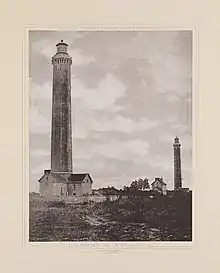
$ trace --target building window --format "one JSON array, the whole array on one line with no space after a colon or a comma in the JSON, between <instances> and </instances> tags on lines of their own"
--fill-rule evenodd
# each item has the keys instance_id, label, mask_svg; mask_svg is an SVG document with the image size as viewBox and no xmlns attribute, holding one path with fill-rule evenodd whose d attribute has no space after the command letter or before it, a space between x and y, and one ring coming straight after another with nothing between
<instances>
[{"instance_id":1,"label":"building window","mask_svg":"<svg viewBox=\"0 0 220 273\"><path fill-rule=\"evenodd\" d=\"M74 183L73 185L73 189L75 190L76 189L76 185Z\"/></svg>"},{"instance_id":2,"label":"building window","mask_svg":"<svg viewBox=\"0 0 220 273\"><path fill-rule=\"evenodd\" d=\"M64 192L63 191L63 187L61 187L61 196L63 196Z\"/></svg>"},{"instance_id":3,"label":"building window","mask_svg":"<svg viewBox=\"0 0 220 273\"><path fill-rule=\"evenodd\" d=\"M75 196L76 194L77 193L72 193L72 196Z\"/></svg>"}]
</instances>

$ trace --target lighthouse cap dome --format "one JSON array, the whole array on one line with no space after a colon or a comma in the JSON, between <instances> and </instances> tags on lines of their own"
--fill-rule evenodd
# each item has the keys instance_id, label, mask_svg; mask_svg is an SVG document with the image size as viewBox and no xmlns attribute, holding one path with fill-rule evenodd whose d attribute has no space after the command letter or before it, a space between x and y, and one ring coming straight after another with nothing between
<instances>
[{"instance_id":1,"label":"lighthouse cap dome","mask_svg":"<svg viewBox=\"0 0 220 273\"><path fill-rule=\"evenodd\" d=\"M174 144L175 143L179 144L179 138L176 136L174 140Z\"/></svg>"},{"instance_id":2,"label":"lighthouse cap dome","mask_svg":"<svg viewBox=\"0 0 220 273\"><path fill-rule=\"evenodd\" d=\"M68 44L64 42L63 41L62 39L60 42L56 44L56 46L63 45L68 46Z\"/></svg>"}]
</instances>

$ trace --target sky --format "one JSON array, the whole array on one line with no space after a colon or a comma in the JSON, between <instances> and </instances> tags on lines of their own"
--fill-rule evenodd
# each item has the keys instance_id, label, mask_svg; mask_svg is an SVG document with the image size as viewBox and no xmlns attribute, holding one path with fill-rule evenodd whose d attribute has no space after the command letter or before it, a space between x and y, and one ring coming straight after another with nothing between
<instances>
[{"instance_id":1,"label":"sky","mask_svg":"<svg viewBox=\"0 0 220 273\"><path fill-rule=\"evenodd\" d=\"M52 106L52 66L51 59L56 51L56 45L61 39L68 44L68 52L72 59L71 73L72 89L73 165L74 172L90 173L93 180L93 188L112 186L119 188L127 186L134 180L147 177L150 183L157 177L163 177L168 189L173 189L173 141L176 136L180 137L182 168L183 186L188 188L192 186L192 82L192 33L188 31L30 31L29 36L29 156L30 177L29 191L38 191L38 179L43 175L44 169L50 169L50 149Z\"/></svg>"}]
</instances>

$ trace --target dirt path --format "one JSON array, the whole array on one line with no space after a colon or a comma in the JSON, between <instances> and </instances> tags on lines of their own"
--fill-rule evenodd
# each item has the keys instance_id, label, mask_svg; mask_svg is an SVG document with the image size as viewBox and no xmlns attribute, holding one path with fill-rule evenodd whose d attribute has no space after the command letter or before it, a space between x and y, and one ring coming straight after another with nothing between
<instances>
[{"instance_id":1,"label":"dirt path","mask_svg":"<svg viewBox=\"0 0 220 273\"><path fill-rule=\"evenodd\" d=\"M95 226L99 226L103 224L94 217L89 216L85 216L85 218L83 220L91 225Z\"/></svg>"}]
</instances>

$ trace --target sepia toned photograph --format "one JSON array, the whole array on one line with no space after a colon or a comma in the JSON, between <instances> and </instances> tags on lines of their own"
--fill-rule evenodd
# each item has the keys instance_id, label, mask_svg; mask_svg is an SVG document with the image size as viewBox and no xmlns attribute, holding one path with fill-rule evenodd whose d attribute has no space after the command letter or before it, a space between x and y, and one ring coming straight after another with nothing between
<instances>
[{"instance_id":1,"label":"sepia toned photograph","mask_svg":"<svg viewBox=\"0 0 220 273\"><path fill-rule=\"evenodd\" d=\"M29 242L42 242L115 241L192 241L192 172L192 35L192 31L186 30L126 30L55 31L47 30L30 30L29 35Z\"/></svg>"}]
</instances>

